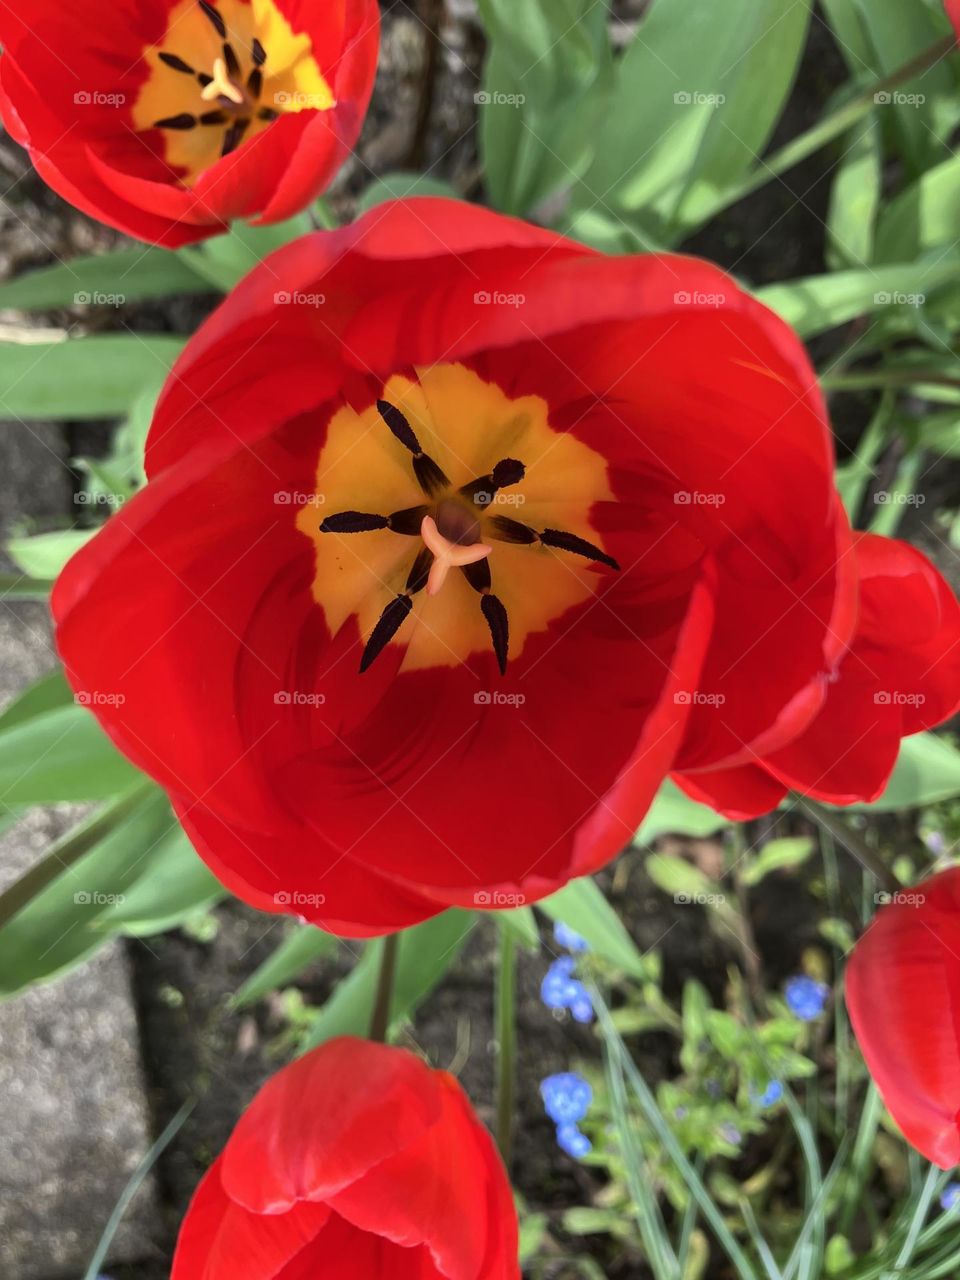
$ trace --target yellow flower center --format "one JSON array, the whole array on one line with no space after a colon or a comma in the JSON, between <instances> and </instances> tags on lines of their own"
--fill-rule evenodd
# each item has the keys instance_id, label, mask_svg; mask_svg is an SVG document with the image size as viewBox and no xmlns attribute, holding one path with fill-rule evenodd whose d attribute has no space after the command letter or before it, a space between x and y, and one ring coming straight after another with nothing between
<instances>
[{"instance_id":1,"label":"yellow flower center","mask_svg":"<svg viewBox=\"0 0 960 1280\"><path fill-rule=\"evenodd\" d=\"M336 104L332 91L317 65L308 35L295 33L273 0L217 0L182 0L171 12L169 25L162 42L144 51L149 73L133 108L133 120L139 131L161 130L165 138L164 159L186 187L193 185L207 168L268 128L281 114L309 110L328 110Z\"/></svg>"},{"instance_id":2,"label":"yellow flower center","mask_svg":"<svg viewBox=\"0 0 960 1280\"><path fill-rule=\"evenodd\" d=\"M604 458L572 434L551 427L547 403L536 395L514 399L461 364L442 364L389 378L377 403L362 411L344 405L331 419L317 465L316 490L299 508L296 524L316 548L313 594L333 634L355 619L362 642L361 671L367 670L390 645L402 647L401 671L458 665L477 653L494 653L501 670L521 653L528 638L596 594L600 575L618 569L590 520L596 503L613 500Z\"/></svg>"}]
</instances>

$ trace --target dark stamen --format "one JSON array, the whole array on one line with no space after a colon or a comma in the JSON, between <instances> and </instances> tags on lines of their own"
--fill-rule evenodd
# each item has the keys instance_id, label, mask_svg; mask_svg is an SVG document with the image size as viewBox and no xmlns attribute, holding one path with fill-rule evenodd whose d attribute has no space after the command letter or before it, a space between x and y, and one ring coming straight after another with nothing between
<instances>
[{"instance_id":1,"label":"dark stamen","mask_svg":"<svg viewBox=\"0 0 960 1280\"><path fill-rule=\"evenodd\" d=\"M619 571L620 565L616 560L605 553L593 544L573 534L557 530L547 529L540 534L540 542L547 546L567 551L604 564L613 569Z\"/></svg>"},{"instance_id":2,"label":"dark stamen","mask_svg":"<svg viewBox=\"0 0 960 1280\"><path fill-rule=\"evenodd\" d=\"M249 119L244 119L236 120L226 132L221 153L223 157L230 155L238 147L249 124Z\"/></svg>"},{"instance_id":3,"label":"dark stamen","mask_svg":"<svg viewBox=\"0 0 960 1280\"><path fill-rule=\"evenodd\" d=\"M491 589L492 580L488 557L472 564L461 566L461 570L471 587L479 593L485 593Z\"/></svg>"},{"instance_id":4,"label":"dark stamen","mask_svg":"<svg viewBox=\"0 0 960 1280\"><path fill-rule=\"evenodd\" d=\"M405 415L398 408L383 400L378 400L377 407L380 414L394 435L412 454L417 455L421 454L422 450L418 439Z\"/></svg>"},{"instance_id":5,"label":"dark stamen","mask_svg":"<svg viewBox=\"0 0 960 1280\"><path fill-rule=\"evenodd\" d=\"M360 666L360 674L364 673L370 667L399 629L412 610L413 604L412 600L406 593L396 596L386 607L369 638L365 647Z\"/></svg>"},{"instance_id":6,"label":"dark stamen","mask_svg":"<svg viewBox=\"0 0 960 1280\"><path fill-rule=\"evenodd\" d=\"M384 529L389 527L389 521L387 517L353 511L348 511L326 517L320 525L320 532L325 533L331 533L350 534Z\"/></svg>"},{"instance_id":7,"label":"dark stamen","mask_svg":"<svg viewBox=\"0 0 960 1280\"><path fill-rule=\"evenodd\" d=\"M406 583L406 591L411 595L415 594L423 589L427 584L434 558L433 553L424 546L417 556L412 567Z\"/></svg>"},{"instance_id":8,"label":"dark stamen","mask_svg":"<svg viewBox=\"0 0 960 1280\"><path fill-rule=\"evenodd\" d=\"M155 122L154 128L166 129L184 131L192 129L197 125L197 119L192 115L187 113L183 113L176 116L166 118Z\"/></svg>"},{"instance_id":9,"label":"dark stamen","mask_svg":"<svg viewBox=\"0 0 960 1280\"><path fill-rule=\"evenodd\" d=\"M411 536L420 536L423 519L430 512L426 506L417 506L393 513L388 519L389 528L395 533Z\"/></svg>"},{"instance_id":10,"label":"dark stamen","mask_svg":"<svg viewBox=\"0 0 960 1280\"><path fill-rule=\"evenodd\" d=\"M160 60L176 71L192 75L196 74L193 68L182 59L175 55L160 51L159 56Z\"/></svg>"},{"instance_id":11,"label":"dark stamen","mask_svg":"<svg viewBox=\"0 0 960 1280\"><path fill-rule=\"evenodd\" d=\"M421 488L427 496L433 497L449 486L449 480L436 462L426 454L420 453L413 458L414 473Z\"/></svg>"},{"instance_id":12,"label":"dark stamen","mask_svg":"<svg viewBox=\"0 0 960 1280\"><path fill-rule=\"evenodd\" d=\"M501 675L506 673L509 642L509 622L505 607L496 595L485 593L481 599L481 610L490 630L495 654Z\"/></svg>"},{"instance_id":13,"label":"dark stamen","mask_svg":"<svg viewBox=\"0 0 960 1280\"><path fill-rule=\"evenodd\" d=\"M202 88L206 88L209 84L213 83L213 77L205 73L198 73L197 78Z\"/></svg>"},{"instance_id":14,"label":"dark stamen","mask_svg":"<svg viewBox=\"0 0 960 1280\"><path fill-rule=\"evenodd\" d=\"M228 117L225 112L218 110L214 110L201 115L199 119L199 123L206 126L221 125L228 123Z\"/></svg>"},{"instance_id":15,"label":"dark stamen","mask_svg":"<svg viewBox=\"0 0 960 1280\"><path fill-rule=\"evenodd\" d=\"M535 530L520 522L511 518L503 516L490 517L488 533L497 540L518 544L532 544L539 541L539 536Z\"/></svg>"},{"instance_id":16,"label":"dark stamen","mask_svg":"<svg viewBox=\"0 0 960 1280\"><path fill-rule=\"evenodd\" d=\"M260 120L269 122L277 119L280 113L272 108L261 108L258 113L258 117Z\"/></svg>"},{"instance_id":17,"label":"dark stamen","mask_svg":"<svg viewBox=\"0 0 960 1280\"><path fill-rule=\"evenodd\" d=\"M263 73L258 69L253 69L250 74L247 81L247 92L251 98L256 99L260 96L263 86Z\"/></svg>"},{"instance_id":18,"label":"dark stamen","mask_svg":"<svg viewBox=\"0 0 960 1280\"><path fill-rule=\"evenodd\" d=\"M419 440L405 415L398 408L383 400L377 400L377 408L383 419L395 437L414 457L414 471L421 488L427 496L432 497L449 486L449 480L435 461L423 452Z\"/></svg>"},{"instance_id":19,"label":"dark stamen","mask_svg":"<svg viewBox=\"0 0 960 1280\"><path fill-rule=\"evenodd\" d=\"M221 39L226 38L226 25L222 17L218 12L215 7L206 0L199 0L200 6L202 10L213 25Z\"/></svg>"},{"instance_id":20,"label":"dark stamen","mask_svg":"<svg viewBox=\"0 0 960 1280\"><path fill-rule=\"evenodd\" d=\"M526 469L523 463L514 459L504 459L495 466L492 472L473 481L461 488L460 493L476 505L483 507L490 505L500 489L519 483L525 477Z\"/></svg>"},{"instance_id":21,"label":"dark stamen","mask_svg":"<svg viewBox=\"0 0 960 1280\"><path fill-rule=\"evenodd\" d=\"M252 42L252 56L255 66L259 67L263 66L266 61L267 56L266 51L259 40L255 37Z\"/></svg>"},{"instance_id":22,"label":"dark stamen","mask_svg":"<svg viewBox=\"0 0 960 1280\"><path fill-rule=\"evenodd\" d=\"M241 68L237 57L231 43L225 42L223 46L223 53L228 73L231 79L234 79L240 75Z\"/></svg>"}]
</instances>

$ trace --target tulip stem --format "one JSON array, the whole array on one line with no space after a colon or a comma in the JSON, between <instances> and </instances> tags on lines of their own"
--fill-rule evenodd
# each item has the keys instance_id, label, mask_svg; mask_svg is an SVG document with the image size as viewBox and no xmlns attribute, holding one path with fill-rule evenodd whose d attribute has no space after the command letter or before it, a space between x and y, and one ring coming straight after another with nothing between
<instances>
[{"instance_id":1,"label":"tulip stem","mask_svg":"<svg viewBox=\"0 0 960 1280\"><path fill-rule=\"evenodd\" d=\"M512 1149L515 1078L515 1024L516 978L515 969L516 947L511 929L505 923L500 923L500 942L496 989L497 1063L497 1109L496 1138L504 1164L509 1171Z\"/></svg>"},{"instance_id":2,"label":"tulip stem","mask_svg":"<svg viewBox=\"0 0 960 1280\"><path fill-rule=\"evenodd\" d=\"M902 887L893 872L854 828L834 811L809 798L797 796L797 807L817 824L822 827L859 862L865 871L872 875L885 892L895 895Z\"/></svg>"},{"instance_id":3,"label":"tulip stem","mask_svg":"<svg viewBox=\"0 0 960 1280\"><path fill-rule=\"evenodd\" d=\"M956 37L951 35L938 40L888 75L877 80L835 112L763 160L737 184L721 193L699 221L706 221L808 158L844 133L873 109L878 95L896 89L934 67L957 48Z\"/></svg>"},{"instance_id":4,"label":"tulip stem","mask_svg":"<svg viewBox=\"0 0 960 1280\"><path fill-rule=\"evenodd\" d=\"M385 1043L390 1026L399 944L399 933L394 933L383 939L382 944L378 982L370 1028L369 1038L374 1042Z\"/></svg>"}]
</instances>

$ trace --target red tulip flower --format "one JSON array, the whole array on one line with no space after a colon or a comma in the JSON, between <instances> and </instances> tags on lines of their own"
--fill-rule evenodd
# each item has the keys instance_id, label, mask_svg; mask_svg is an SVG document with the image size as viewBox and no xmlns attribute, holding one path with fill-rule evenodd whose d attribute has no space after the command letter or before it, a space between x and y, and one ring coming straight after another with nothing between
<instances>
[{"instance_id":1,"label":"red tulip flower","mask_svg":"<svg viewBox=\"0 0 960 1280\"><path fill-rule=\"evenodd\" d=\"M294 1062L268 1081L239 1121L226 1146L201 1183L183 1221L170 1280L405 1280L519 1280L517 1219L506 1173L490 1136L478 1120L457 1081L447 1073L433 1070L407 1051L345 1037L329 1042Z\"/></svg>"},{"instance_id":2,"label":"red tulip flower","mask_svg":"<svg viewBox=\"0 0 960 1280\"><path fill-rule=\"evenodd\" d=\"M791 789L834 805L875 800L882 794L897 760L901 739L944 722L960 707L960 606L943 577L918 550L902 542L869 534L857 534L852 553L861 583L857 628L851 644L833 671L819 674L807 692L821 707L805 731L775 752L751 752L735 767L677 774L677 781L688 793L740 821L773 810Z\"/></svg>"},{"instance_id":3,"label":"red tulip flower","mask_svg":"<svg viewBox=\"0 0 960 1280\"><path fill-rule=\"evenodd\" d=\"M960 1164L960 1039L956 1014L960 997L960 869L951 869L895 896L891 904L882 907L854 950L846 972L846 999L856 1036L884 1101L909 1142L932 1162L945 1169Z\"/></svg>"},{"instance_id":4,"label":"red tulip flower","mask_svg":"<svg viewBox=\"0 0 960 1280\"><path fill-rule=\"evenodd\" d=\"M255 906L298 914L336 932L363 936L401 928L451 905L494 907L532 901L601 866L628 844L668 771L725 770L794 742L815 718L856 626L858 585L849 527L835 490L829 428L815 378L796 335L716 268L682 256L607 258L544 231L456 201L416 200L379 207L343 231L312 235L279 251L237 289L188 346L161 397L147 448L148 483L69 564L53 596L60 650L75 687L124 695L89 700L118 746L166 788L196 848L228 887Z\"/></svg>"},{"instance_id":5,"label":"red tulip flower","mask_svg":"<svg viewBox=\"0 0 960 1280\"><path fill-rule=\"evenodd\" d=\"M960 0L945 0L945 5L947 13L960 38Z\"/></svg>"},{"instance_id":6,"label":"red tulip flower","mask_svg":"<svg viewBox=\"0 0 960 1280\"><path fill-rule=\"evenodd\" d=\"M379 8L376 0L157 0L153 3L104 8L100 0L32 0L28 6L0 6L0 110L9 133L28 150L39 173L54 190L84 212L137 238L172 247L223 232L232 219L254 217L269 224L292 216L321 194L357 139L373 87L379 42Z\"/></svg>"}]
</instances>

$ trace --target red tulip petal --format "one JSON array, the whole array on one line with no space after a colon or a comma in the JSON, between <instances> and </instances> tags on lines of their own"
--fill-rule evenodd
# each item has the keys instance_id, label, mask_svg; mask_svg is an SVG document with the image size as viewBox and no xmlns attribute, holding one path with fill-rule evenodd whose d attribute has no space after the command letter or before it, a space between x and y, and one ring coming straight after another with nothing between
<instances>
[{"instance_id":1,"label":"red tulip petal","mask_svg":"<svg viewBox=\"0 0 960 1280\"><path fill-rule=\"evenodd\" d=\"M900 900L881 909L855 948L846 972L846 1000L857 1038L884 1101L906 1137L926 1158L946 1169L960 1162L960 879L960 869L951 869L900 895Z\"/></svg>"},{"instance_id":2,"label":"red tulip petal","mask_svg":"<svg viewBox=\"0 0 960 1280\"><path fill-rule=\"evenodd\" d=\"M434 1264L428 1251L422 1247L406 1248L394 1244L380 1236L362 1231L334 1214L320 1237L310 1245L277 1276L275 1280L316 1280L320 1277L334 1277L339 1280L444 1280Z\"/></svg>"},{"instance_id":3,"label":"red tulip petal","mask_svg":"<svg viewBox=\"0 0 960 1280\"><path fill-rule=\"evenodd\" d=\"M177 1244L170 1280L271 1280L280 1275L287 1263L298 1256L322 1231L330 1217L329 1207L320 1203L300 1203L287 1213L270 1215L252 1214L229 1199L224 1191L221 1179L222 1161L220 1156L203 1178L189 1206Z\"/></svg>"},{"instance_id":4,"label":"red tulip petal","mask_svg":"<svg viewBox=\"0 0 960 1280\"><path fill-rule=\"evenodd\" d=\"M254 1213L282 1213L301 1201L326 1199L349 1186L376 1165L418 1141L442 1115L442 1092L436 1076L425 1064L406 1051L350 1038L339 1038L308 1053L270 1079L241 1118L223 1153L221 1174L224 1189L230 1198Z\"/></svg>"},{"instance_id":5,"label":"red tulip petal","mask_svg":"<svg viewBox=\"0 0 960 1280\"><path fill-rule=\"evenodd\" d=\"M493 1185L506 1184L506 1174L487 1133L481 1129L457 1082L443 1075L443 1108L440 1120L416 1142L372 1169L369 1173L331 1199L331 1207L355 1225L406 1247L427 1245L440 1274L448 1280L492 1280L497 1273L484 1270L492 1225L488 1217L489 1205L478 1184L478 1175L486 1163ZM497 1247L498 1265L503 1266L503 1257L516 1258L515 1244L513 1250ZM518 1278L519 1269L515 1267L505 1274ZM511 1205L506 1221L515 1217Z\"/></svg>"}]
</instances>

